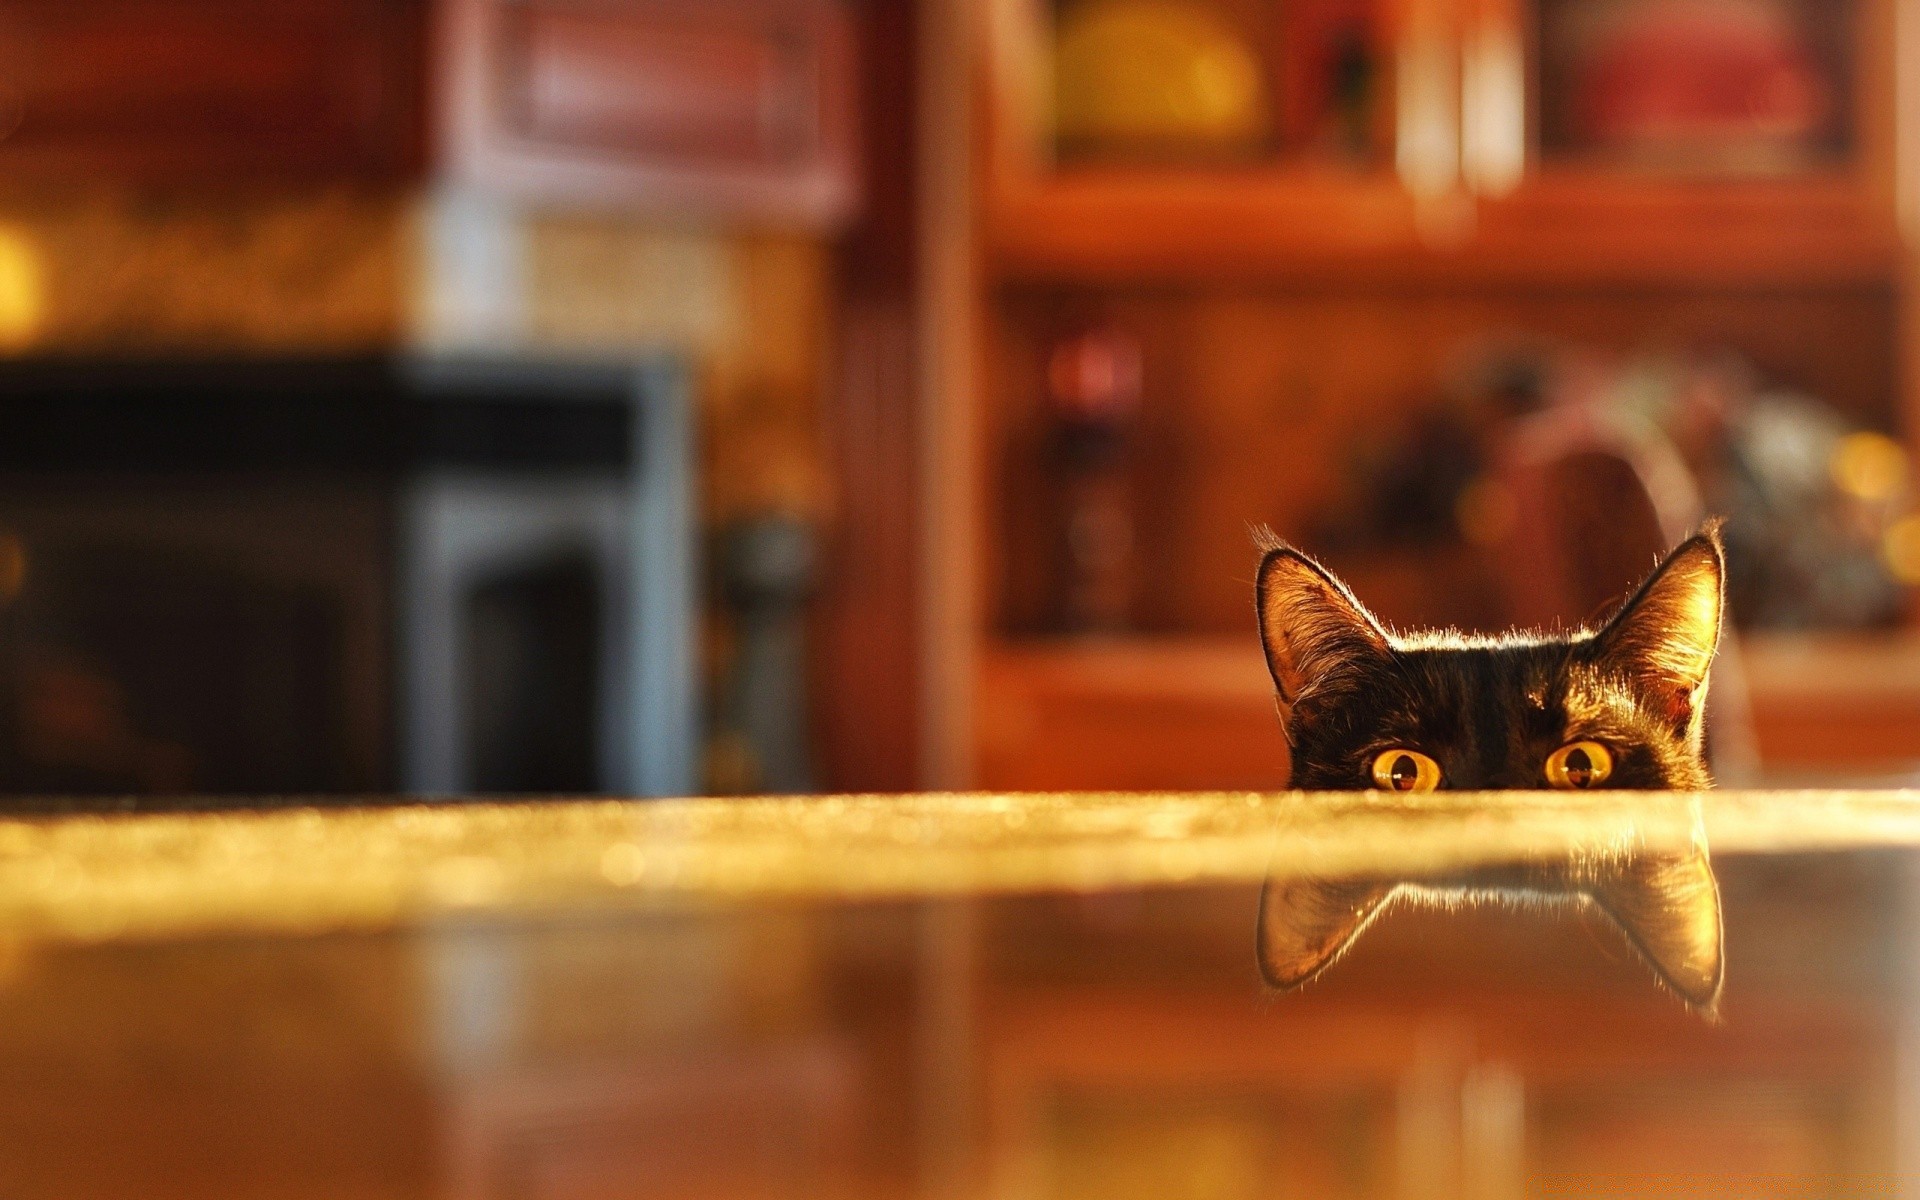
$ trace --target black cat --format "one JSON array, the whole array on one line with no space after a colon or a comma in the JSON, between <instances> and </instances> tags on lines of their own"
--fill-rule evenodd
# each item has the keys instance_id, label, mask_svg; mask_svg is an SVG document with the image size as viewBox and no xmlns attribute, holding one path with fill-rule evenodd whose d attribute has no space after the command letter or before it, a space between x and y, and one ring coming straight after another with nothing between
<instances>
[{"instance_id":1,"label":"black cat","mask_svg":"<svg viewBox=\"0 0 1920 1200\"><path fill-rule=\"evenodd\" d=\"M1262 639L1292 757L1293 785L1305 790L1582 789L1700 790L1712 786L1703 755L1703 713L1709 672L1722 626L1724 561L1717 528L1711 527L1675 548L1605 625L1561 635L1522 634L1478 638L1451 632L1396 634L1383 627L1329 571L1270 535L1263 535L1257 597ZM1470 900L1589 906L1609 916L1662 981L1690 1005L1711 1012L1723 978L1719 896L1702 836L1684 853L1649 854L1627 849L1508 864L1435 878L1270 877L1263 893L1259 933L1260 970L1273 987L1293 988L1319 975L1397 898L1451 905Z\"/></svg>"},{"instance_id":2,"label":"black cat","mask_svg":"<svg viewBox=\"0 0 1920 1200\"><path fill-rule=\"evenodd\" d=\"M1528 634L1476 637L1450 632L1395 634L1382 627L1335 577L1306 556L1265 534L1257 590L1262 639L1292 757L1292 785L1306 790L1394 790L1552 788L1704 789L1711 784L1702 753L1703 712L1709 671L1721 629L1724 562L1717 530L1710 528L1676 548L1603 627L1560 635Z\"/></svg>"}]
</instances>

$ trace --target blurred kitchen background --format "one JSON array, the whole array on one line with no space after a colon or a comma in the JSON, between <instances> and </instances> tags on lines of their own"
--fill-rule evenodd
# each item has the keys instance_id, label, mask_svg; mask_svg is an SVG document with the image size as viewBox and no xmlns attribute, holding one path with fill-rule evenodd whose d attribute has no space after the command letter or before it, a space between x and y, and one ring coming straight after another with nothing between
<instances>
[{"instance_id":1,"label":"blurred kitchen background","mask_svg":"<svg viewBox=\"0 0 1920 1200\"><path fill-rule=\"evenodd\" d=\"M1251 622L1252 522L1321 555L1390 621L1485 629L1586 620L1706 515L1726 516L1736 631L1715 686L1714 759L1729 783L1888 782L1920 769L1920 523L1914 462L1920 138L1911 90L1920 26L1907 0L705 0L4 0L0 28L0 787L10 794L295 795L1106 787L1283 787L1288 771Z\"/></svg>"}]
</instances>

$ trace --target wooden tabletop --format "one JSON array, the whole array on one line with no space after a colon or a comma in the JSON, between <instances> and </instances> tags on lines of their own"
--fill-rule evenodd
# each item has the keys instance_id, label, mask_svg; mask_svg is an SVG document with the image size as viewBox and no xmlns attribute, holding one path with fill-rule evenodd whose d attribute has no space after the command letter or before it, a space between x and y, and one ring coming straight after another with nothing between
<instances>
[{"instance_id":1,"label":"wooden tabletop","mask_svg":"<svg viewBox=\"0 0 1920 1200\"><path fill-rule=\"evenodd\" d=\"M1423 871L1619 847L1676 848L1703 837L1716 855L1875 845L1920 846L1920 791L1678 793L1444 793L1411 798L1373 793L1146 793L946 794L641 801L591 800L27 818L0 820L0 936L92 941L243 932L290 933L383 928L454 918L540 916L689 904L854 900L1258 882L1269 872Z\"/></svg>"}]
</instances>

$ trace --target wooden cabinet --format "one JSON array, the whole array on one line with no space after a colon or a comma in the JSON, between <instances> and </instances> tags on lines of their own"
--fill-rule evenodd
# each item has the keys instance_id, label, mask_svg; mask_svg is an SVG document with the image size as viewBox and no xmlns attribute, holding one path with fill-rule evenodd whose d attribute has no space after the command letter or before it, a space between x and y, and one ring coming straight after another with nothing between
<instances>
[{"instance_id":1,"label":"wooden cabinet","mask_svg":"<svg viewBox=\"0 0 1920 1200\"><path fill-rule=\"evenodd\" d=\"M1828 64L1822 123L1804 149L1697 154L1679 169L1651 149L1586 146L1562 128L1566 82L1556 23L1577 6L1546 0L1289 0L1279 3L1208 0L1179 8L1220 17L1220 28L1265 57L1276 129L1252 151L1199 155L1073 152L1058 127L1075 102L1061 76L1071 68L1073 23L1101 6L1048 0L992 0L986 80L985 239L997 271L1021 279L1366 281L1597 281L1667 284L1737 284L1888 279L1897 260L1891 38L1895 0L1855 0L1811 8ZM1367 30L1372 111L1360 141L1329 152L1323 135L1283 127L1305 63L1296 52L1264 49L1313 36L1306 13L1348 13ZM1189 73L1220 72L1223 64L1196 44Z\"/></svg>"},{"instance_id":2,"label":"wooden cabinet","mask_svg":"<svg viewBox=\"0 0 1920 1200\"><path fill-rule=\"evenodd\" d=\"M1816 398L1851 427L1913 437L1911 248L1899 229L1905 111L1894 92L1905 0L1735 0L1713 11L1748 23L1714 33L1732 65L1688 74L1693 6L1673 0L1602 6L1566 0L990 0L972 13L972 224L951 229L976 252L939 298L965 343L943 384L960 406L936 467L960 564L942 567L939 655L957 683L934 697L957 764L947 782L1002 788L1281 787L1288 770L1250 615L1251 522L1323 554L1387 620L1405 627L1504 625L1464 537L1344 551L1332 544L1367 477L1352 466L1455 400L1508 352L1534 363L1581 355L1612 363L1725 353L1770 388ZM1913 663L1911 633L1863 630L1843 637L1778 635L1756 642L1753 689L1763 764L1782 778L1864 778L1911 768L1916 689L1857 669L1864 661ZM1069 510L1059 480L1075 471L1063 441L1082 344L1126 349L1125 464L1102 478L1116 501ZM1061 615L1070 528L1117 512L1124 527L1126 611L1100 622ZM1608 107L1582 95L1580 13L1669 20L1625 60L1657 103ZM1364 53L1346 124L1325 125L1329 91L1313 100L1313 41L1347 21ZM1145 78L1186 93L1182 121L1121 102ZM1206 99L1238 78L1266 89L1239 117L1206 116ZM1090 45L1111 62L1089 73Z\"/></svg>"},{"instance_id":3,"label":"wooden cabinet","mask_svg":"<svg viewBox=\"0 0 1920 1200\"><path fill-rule=\"evenodd\" d=\"M239 0L10 0L0 7L0 182L132 180L145 183L241 182L288 177L390 177L419 163L419 4L411 0L281 0L265 5Z\"/></svg>"},{"instance_id":4,"label":"wooden cabinet","mask_svg":"<svg viewBox=\"0 0 1920 1200\"><path fill-rule=\"evenodd\" d=\"M854 199L852 65L848 17L835 0L447 0L441 46L445 71L438 108L447 166L454 177L487 190L532 202L606 204L828 225L848 213Z\"/></svg>"}]
</instances>

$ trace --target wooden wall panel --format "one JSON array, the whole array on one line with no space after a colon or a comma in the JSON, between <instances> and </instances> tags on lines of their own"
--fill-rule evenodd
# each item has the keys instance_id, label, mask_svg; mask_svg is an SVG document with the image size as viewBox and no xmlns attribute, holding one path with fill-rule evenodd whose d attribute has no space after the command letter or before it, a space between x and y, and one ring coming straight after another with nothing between
<instances>
[{"instance_id":1,"label":"wooden wall panel","mask_svg":"<svg viewBox=\"0 0 1920 1200\"><path fill-rule=\"evenodd\" d=\"M0 180L19 182L122 180L209 185L289 177L389 177L418 167L421 156L421 4L416 0L175 0L15 0L0 11Z\"/></svg>"},{"instance_id":2,"label":"wooden wall panel","mask_svg":"<svg viewBox=\"0 0 1920 1200\"><path fill-rule=\"evenodd\" d=\"M856 40L862 94L890 100L863 106L861 137L869 152L860 217L837 248L839 302L832 385L822 395L823 435L834 495L826 542L827 570L814 614L813 705L822 786L846 790L904 790L922 782L919 539L923 477L919 350L916 335L921 269L917 236L920 202L915 133L919 116L916 44L919 17L913 4L874 0L858 9Z\"/></svg>"},{"instance_id":3,"label":"wooden wall panel","mask_svg":"<svg viewBox=\"0 0 1920 1200\"><path fill-rule=\"evenodd\" d=\"M980 786L1016 790L1151 790L1189 786L1231 790L1276 790L1289 784L1289 755L1258 644L1251 630L1242 642L1167 639L1122 656L1103 652L1100 646L1023 647L995 653L984 662L979 685L976 780Z\"/></svg>"}]
</instances>

